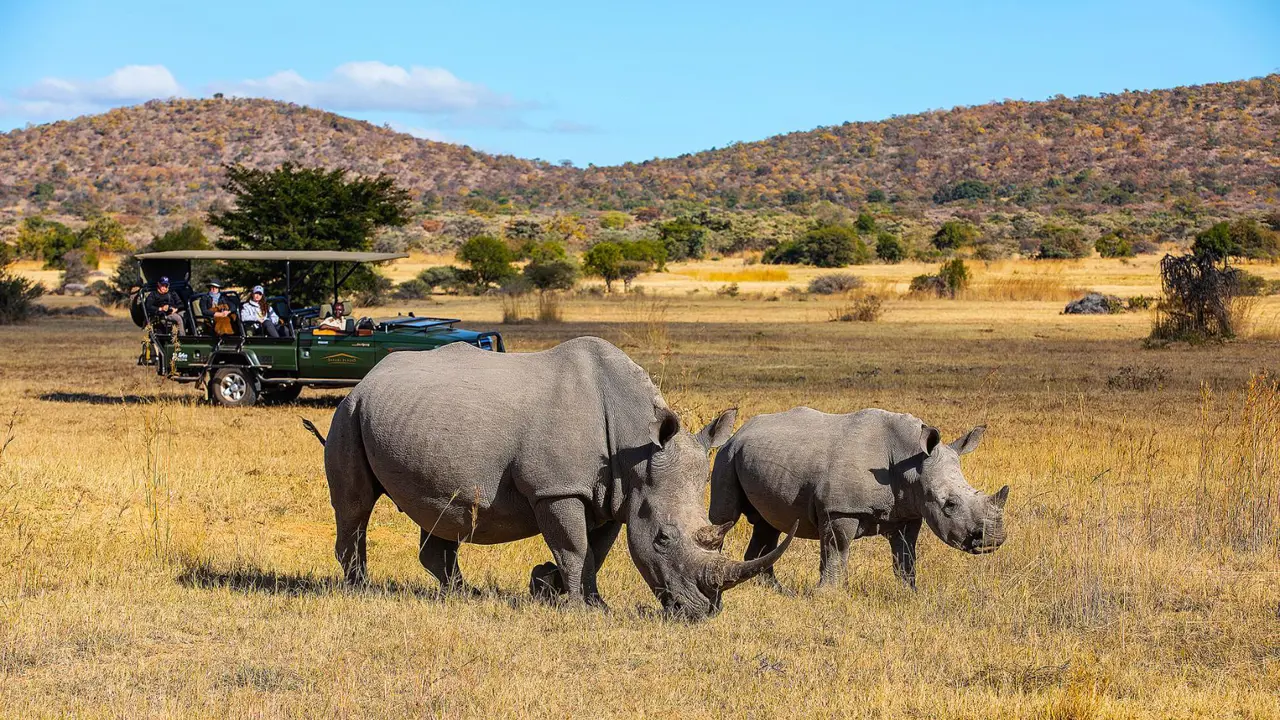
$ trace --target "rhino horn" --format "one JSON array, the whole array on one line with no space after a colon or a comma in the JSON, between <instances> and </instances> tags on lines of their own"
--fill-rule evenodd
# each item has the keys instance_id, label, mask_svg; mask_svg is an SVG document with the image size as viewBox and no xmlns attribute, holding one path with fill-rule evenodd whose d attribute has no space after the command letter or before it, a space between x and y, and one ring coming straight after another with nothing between
<instances>
[{"instance_id":1,"label":"rhino horn","mask_svg":"<svg viewBox=\"0 0 1280 720\"><path fill-rule=\"evenodd\" d=\"M722 548L725 539L736 523L736 519L719 525L709 525L699 528L694 534L694 542L703 549L715 552L719 552Z\"/></svg>"},{"instance_id":2,"label":"rhino horn","mask_svg":"<svg viewBox=\"0 0 1280 720\"><path fill-rule=\"evenodd\" d=\"M998 508L1004 508L1006 504L1009 492L1009 486L1005 484L998 492L991 496L991 500Z\"/></svg>"},{"instance_id":3,"label":"rhino horn","mask_svg":"<svg viewBox=\"0 0 1280 720\"><path fill-rule=\"evenodd\" d=\"M722 590L726 590L754 577L772 566L788 548L798 529L798 522L793 525L786 538L771 552L765 555L749 561L732 561L718 556L709 574L709 584Z\"/></svg>"}]
</instances>

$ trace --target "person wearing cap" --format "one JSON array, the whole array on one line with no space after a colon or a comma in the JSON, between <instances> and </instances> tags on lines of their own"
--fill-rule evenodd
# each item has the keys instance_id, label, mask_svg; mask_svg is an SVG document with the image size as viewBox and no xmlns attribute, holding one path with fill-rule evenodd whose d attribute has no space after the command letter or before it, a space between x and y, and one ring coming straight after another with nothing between
<instances>
[{"instance_id":1,"label":"person wearing cap","mask_svg":"<svg viewBox=\"0 0 1280 720\"><path fill-rule=\"evenodd\" d=\"M181 301L177 294L170 289L170 279L166 276L162 276L157 280L155 290L148 295L145 300L145 306L148 316L165 320L170 326L170 332L175 327L181 327L183 323L183 314Z\"/></svg>"},{"instance_id":2,"label":"person wearing cap","mask_svg":"<svg viewBox=\"0 0 1280 720\"><path fill-rule=\"evenodd\" d=\"M224 318L231 315L231 311L221 293L222 284L219 281L210 279L207 284L210 291L199 298L200 308L205 315L214 318ZM217 308L222 305L222 309Z\"/></svg>"},{"instance_id":3,"label":"person wearing cap","mask_svg":"<svg viewBox=\"0 0 1280 720\"><path fill-rule=\"evenodd\" d=\"M263 286L257 284L251 291L249 300L242 305L241 312L241 320L245 323L258 323L267 336L274 338L286 337L290 334L288 327L283 324L274 309L265 299L265 292Z\"/></svg>"}]
</instances>

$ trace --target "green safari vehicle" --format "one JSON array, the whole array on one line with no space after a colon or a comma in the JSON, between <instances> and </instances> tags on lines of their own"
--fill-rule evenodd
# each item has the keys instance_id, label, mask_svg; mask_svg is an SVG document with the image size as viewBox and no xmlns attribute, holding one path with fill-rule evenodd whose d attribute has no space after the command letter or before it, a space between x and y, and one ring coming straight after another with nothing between
<instances>
[{"instance_id":1,"label":"green safari vehicle","mask_svg":"<svg viewBox=\"0 0 1280 720\"><path fill-rule=\"evenodd\" d=\"M144 284L131 300L131 316L138 326L147 330L138 364L155 367L157 373L180 383L203 385L212 403L243 408L256 402L283 403L297 399L303 387L324 388L355 386L381 359L394 352L430 350L462 341L488 351L505 352L502 338L498 332L474 332L453 327L460 320L413 315L382 319L346 317L345 330L320 329L316 325L330 313L332 304L295 308L290 301L296 271L300 279L318 271L332 275L333 302L337 304L339 290L359 264L383 262L408 256L394 253L323 251L242 251L186 250L143 253L137 255ZM216 333L213 318L202 315L198 300L202 294L191 286L191 262L198 260L227 261L274 261L284 263L285 293L268 299L283 324L289 327L291 337L269 338L251 323L241 323L238 311L240 299L236 292L222 291L223 301L232 312L229 334L225 325ZM169 277L171 292L178 294L183 307L183 325L171 333L168 322L148 315L145 299L161 277ZM338 274L341 267L350 266L343 275Z\"/></svg>"}]
</instances>

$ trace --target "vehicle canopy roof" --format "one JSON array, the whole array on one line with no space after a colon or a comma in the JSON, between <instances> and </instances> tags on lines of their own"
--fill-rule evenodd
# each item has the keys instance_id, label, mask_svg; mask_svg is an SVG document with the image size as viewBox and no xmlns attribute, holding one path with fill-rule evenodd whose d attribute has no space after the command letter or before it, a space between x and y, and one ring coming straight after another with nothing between
<instances>
[{"instance_id":1,"label":"vehicle canopy roof","mask_svg":"<svg viewBox=\"0 0 1280 720\"><path fill-rule=\"evenodd\" d=\"M388 261L410 257L407 253L336 251L266 250L173 250L167 251L138 253L135 257L141 260L222 260L257 261L333 262L371 263Z\"/></svg>"},{"instance_id":2,"label":"vehicle canopy roof","mask_svg":"<svg viewBox=\"0 0 1280 720\"><path fill-rule=\"evenodd\" d=\"M337 303L339 288L354 271L359 264L383 262L410 257L407 253L337 251L271 250L173 250L139 253L135 256L148 289L152 288L157 280L163 276L171 277L171 286L185 299L190 293L191 262L196 260L215 261L257 261L284 262L286 268L285 297L291 296L293 283L291 263L305 263L304 268L320 263L332 264L332 288L333 302ZM340 278L336 266L341 263L352 263L351 269Z\"/></svg>"}]
</instances>

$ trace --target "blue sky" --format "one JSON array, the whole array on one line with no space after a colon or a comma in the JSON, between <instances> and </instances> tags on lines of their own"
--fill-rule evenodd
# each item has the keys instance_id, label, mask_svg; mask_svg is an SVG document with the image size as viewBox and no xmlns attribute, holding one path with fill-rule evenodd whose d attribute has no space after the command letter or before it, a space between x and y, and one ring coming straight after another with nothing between
<instances>
[{"instance_id":1,"label":"blue sky","mask_svg":"<svg viewBox=\"0 0 1280 720\"><path fill-rule=\"evenodd\" d=\"M318 1L189 3L168 1L0 2L0 131L170 95L207 96L216 91L288 99L488 151L583 164L611 164L668 156L815 127L1007 98L1036 99L1241 79L1280 71L1280 4L1277 0L1010 2L665 2L368 2L341 4Z\"/></svg>"}]
</instances>

